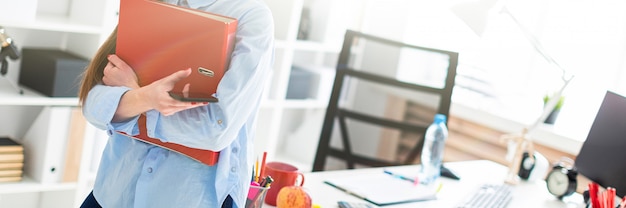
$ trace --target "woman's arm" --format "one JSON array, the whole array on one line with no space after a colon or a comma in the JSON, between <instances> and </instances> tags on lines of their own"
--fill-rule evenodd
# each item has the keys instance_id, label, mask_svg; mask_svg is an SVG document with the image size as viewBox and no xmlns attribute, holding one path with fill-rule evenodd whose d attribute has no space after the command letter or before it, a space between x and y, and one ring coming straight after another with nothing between
<instances>
[{"instance_id":1,"label":"woman's arm","mask_svg":"<svg viewBox=\"0 0 626 208\"><path fill-rule=\"evenodd\" d=\"M177 112L198 106L206 103L195 103L178 101L170 97L167 92L171 90L177 82L190 75L191 70L189 69L179 71L143 87L138 86L137 77L132 68L128 65L116 55L108 55L109 64L105 67L103 81L106 86L124 86L131 89L122 96L112 121L117 122L124 121L134 117L144 112L154 109L160 112L164 115L171 115ZM184 91L188 89L186 85Z\"/></svg>"}]
</instances>

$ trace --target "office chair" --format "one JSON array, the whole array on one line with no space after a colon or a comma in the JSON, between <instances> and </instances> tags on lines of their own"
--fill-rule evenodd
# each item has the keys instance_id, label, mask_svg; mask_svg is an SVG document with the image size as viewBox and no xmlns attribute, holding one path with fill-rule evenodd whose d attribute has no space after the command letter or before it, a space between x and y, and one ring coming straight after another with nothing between
<instances>
[{"instance_id":1,"label":"office chair","mask_svg":"<svg viewBox=\"0 0 626 208\"><path fill-rule=\"evenodd\" d=\"M355 31L347 30L336 68L334 83L324 119L312 170L317 171L327 170L327 159L334 158L351 170L358 166L375 167L410 164L414 164L421 152L425 130L433 120L433 116L437 113L449 116L452 92L455 81L458 53L412 45ZM393 143L398 143L398 135L410 135L418 137L402 158L382 158L378 155L382 144L392 142L392 147L387 149L394 149ZM407 119L404 107L416 104L430 110L425 113L417 112L417 114L427 114L423 119Z\"/></svg>"}]
</instances>

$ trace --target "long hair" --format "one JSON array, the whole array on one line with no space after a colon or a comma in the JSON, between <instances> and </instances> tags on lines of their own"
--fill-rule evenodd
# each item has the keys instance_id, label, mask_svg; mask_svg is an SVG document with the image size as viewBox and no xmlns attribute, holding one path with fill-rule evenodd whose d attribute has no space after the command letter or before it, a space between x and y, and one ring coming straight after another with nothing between
<instances>
[{"instance_id":1,"label":"long hair","mask_svg":"<svg viewBox=\"0 0 626 208\"><path fill-rule=\"evenodd\" d=\"M107 56L110 54L114 54L116 49L117 27L115 28L106 40L100 47L91 61L84 72L82 78L81 85L78 92L79 102L82 106L85 103L88 93L95 85L102 82L103 74L104 69L108 62Z\"/></svg>"}]
</instances>

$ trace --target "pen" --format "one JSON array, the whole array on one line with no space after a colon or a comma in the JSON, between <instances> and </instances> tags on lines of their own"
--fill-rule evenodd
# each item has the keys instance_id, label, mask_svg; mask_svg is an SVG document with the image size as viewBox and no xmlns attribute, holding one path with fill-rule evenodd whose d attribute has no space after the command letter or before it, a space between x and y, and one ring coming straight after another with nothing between
<instances>
[{"instance_id":1,"label":"pen","mask_svg":"<svg viewBox=\"0 0 626 208\"><path fill-rule=\"evenodd\" d=\"M394 173L386 170L384 170L384 174L385 173L387 174L403 180L409 181L415 184L416 184L416 180L400 175Z\"/></svg>"},{"instance_id":2,"label":"pen","mask_svg":"<svg viewBox=\"0 0 626 208\"><path fill-rule=\"evenodd\" d=\"M443 183L439 183L439 184L436 190L436 193L440 193L439 192L442 188L443 187Z\"/></svg>"},{"instance_id":3,"label":"pen","mask_svg":"<svg viewBox=\"0 0 626 208\"><path fill-rule=\"evenodd\" d=\"M262 160L261 164L260 169L259 177L264 177L265 175L265 170L266 162L267 152L263 152Z\"/></svg>"},{"instance_id":4,"label":"pen","mask_svg":"<svg viewBox=\"0 0 626 208\"><path fill-rule=\"evenodd\" d=\"M262 181L261 186L264 187L269 187L272 182L274 181L272 177L271 179L271 175L270 177L269 175L265 177Z\"/></svg>"}]
</instances>

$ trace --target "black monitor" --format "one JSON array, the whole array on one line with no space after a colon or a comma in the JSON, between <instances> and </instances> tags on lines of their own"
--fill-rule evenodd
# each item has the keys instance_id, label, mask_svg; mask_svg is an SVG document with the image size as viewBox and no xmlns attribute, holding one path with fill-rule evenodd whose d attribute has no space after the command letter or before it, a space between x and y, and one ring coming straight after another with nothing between
<instances>
[{"instance_id":1,"label":"black monitor","mask_svg":"<svg viewBox=\"0 0 626 208\"><path fill-rule=\"evenodd\" d=\"M575 161L575 165L579 173L597 183L603 187L614 187L618 196L623 197L626 193L626 160L626 127L626 97L613 92L607 91L586 139Z\"/></svg>"}]
</instances>

